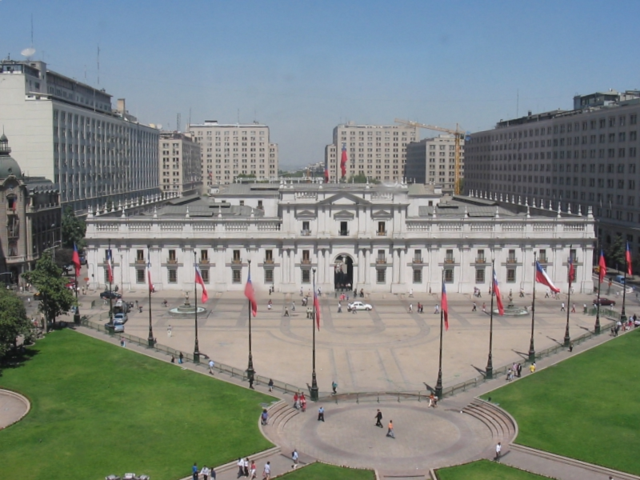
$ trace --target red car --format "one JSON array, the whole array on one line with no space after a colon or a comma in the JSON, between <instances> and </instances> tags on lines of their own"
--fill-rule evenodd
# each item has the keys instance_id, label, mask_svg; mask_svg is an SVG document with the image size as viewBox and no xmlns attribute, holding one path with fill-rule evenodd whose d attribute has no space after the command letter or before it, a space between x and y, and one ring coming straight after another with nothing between
<instances>
[{"instance_id":1,"label":"red car","mask_svg":"<svg viewBox=\"0 0 640 480\"><path fill-rule=\"evenodd\" d=\"M598 300L597 298L593 300L593 305L597 305L599 300L600 306L613 306L615 305L615 301L609 299L604 297L600 297Z\"/></svg>"}]
</instances>

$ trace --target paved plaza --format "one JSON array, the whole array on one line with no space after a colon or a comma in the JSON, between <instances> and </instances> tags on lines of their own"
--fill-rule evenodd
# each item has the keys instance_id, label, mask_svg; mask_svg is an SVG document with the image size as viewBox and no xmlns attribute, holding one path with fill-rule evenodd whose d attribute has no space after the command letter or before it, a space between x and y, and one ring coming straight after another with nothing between
<instances>
[{"instance_id":1,"label":"paved plaza","mask_svg":"<svg viewBox=\"0 0 640 480\"><path fill-rule=\"evenodd\" d=\"M318 382L322 394L329 393L333 381L338 382L338 392L425 391L425 384L434 385L437 377L440 315L433 313L440 295L416 294L412 297L405 295L380 294L365 298L374 308L370 312L347 313L344 301L342 313L338 313L338 300L331 294L321 296L321 328L316 333L316 361ZM298 295L258 294L258 315L252 319L252 346L254 366L258 374L303 387L311 381L312 325ZM486 293L480 298L459 294L449 294L449 330L444 332L443 365L443 381L445 388L477 376L486 367L489 341L489 315L481 310L484 302L488 313L490 299ZM199 350L217 361L241 369L246 368L248 357L248 303L242 293L211 294L204 313L198 315ZM152 295L152 317L153 333L159 343L186 352L192 352L194 345L194 316L174 316L168 310L184 303L184 296L176 292L159 292ZM493 362L494 368L527 358L531 333L531 315L508 317L495 314L494 319ZM561 302L567 303L566 294L557 299L545 298L545 290L540 288L537 293L534 340L537 352L563 342L567 312L561 312ZM143 305L143 312L130 312L125 332L147 339L149 318L146 290L124 292L124 299ZM583 314L583 304L592 305L592 295L575 294L570 301L576 304L576 312L570 315L570 335L576 337L593 328L595 317ZM104 319L109 307L98 299L98 292L90 292L81 302L81 313L96 318L99 312ZM531 307L531 294L513 300L514 305ZM638 306L634 297L629 299L628 315ZM417 313L417 303L424 303L424 313ZM91 300L97 300L95 309L88 308ZM269 299L274 303L271 311L266 308ZM474 300L478 311L471 312ZM290 316L284 316L286 306Z\"/></svg>"}]
</instances>

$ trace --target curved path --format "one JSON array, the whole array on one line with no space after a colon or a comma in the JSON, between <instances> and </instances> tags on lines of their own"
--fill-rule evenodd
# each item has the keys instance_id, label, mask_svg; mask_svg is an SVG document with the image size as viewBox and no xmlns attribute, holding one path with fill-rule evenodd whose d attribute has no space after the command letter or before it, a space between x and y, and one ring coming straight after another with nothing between
<instances>
[{"instance_id":1,"label":"curved path","mask_svg":"<svg viewBox=\"0 0 640 480\"><path fill-rule=\"evenodd\" d=\"M7 390L0 389L0 429L3 429L22 419L30 410L30 403L27 398L15 392Z\"/></svg>"}]
</instances>

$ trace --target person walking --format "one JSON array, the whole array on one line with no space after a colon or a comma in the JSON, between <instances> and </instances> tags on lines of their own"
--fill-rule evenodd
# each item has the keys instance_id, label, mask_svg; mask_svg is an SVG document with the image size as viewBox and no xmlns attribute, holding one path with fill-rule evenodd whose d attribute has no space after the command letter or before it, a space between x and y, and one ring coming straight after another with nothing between
<instances>
[{"instance_id":1,"label":"person walking","mask_svg":"<svg viewBox=\"0 0 640 480\"><path fill-rule=\"evenodd\" d=\"M337 394L337 389L338 385L334 380L332 383L332 391L334 395Z\"/></svg>"},{"instance_id":2,"label":"person walking","mask_svg":"<svg viewBox=\"0 0 640 480\"><path fill-rule=\"evenodd\" d=\"M472 312L476 312L477 310L477 306L476 302L474 302L473 301Z\"/></svg>"},{"instance_id":3,"label":"person walking","mask_svg":"<svg viewBox=\"0 0 640 480\"><path fill-rule=\"evenodd\" d=\"M268 385L269 391L270 392L272 392L274 384L274 383L272 379L269 379Z\"/></svg>"},{"instance_id":4,"label":"person walking","mask_svg":"<svg viewBox=\"0 0 640 480\"><path fill-rule=\"evenodd\" d=\"M263 409L261 416L261 423L264 427L265 426L268 424L268 413L266 409L267 408Z\"/></svg>"},{"instance_id":5,"label":"person walking","mask_svg":"<svg viewBox=\"0 0 640 480\"><path fill-rule=\"evenodd\" d=\"M388 426L388 431L386 435L388 437L395 439L395 436L393 428L393 422L394 421L390 420Z\"/></svg>"},{"instance_id":6,"label":"person walking","mask_svg":"<svg viewBox=\"0 0 640 480\"><path fill-rule=\"evenodd\" d=\"M182 352L179 353L178 362L179 364L183 364L184 358L184 356Z\"/></svg>"},{"instance_id":7,"label":"person walking","mask_svg":"<svg viewBox=\"0 0 640 480\"><path fill-rule=\"evenodd\" d=\"M244 462L242 458L238 458L237 464L238 470L237 474L237 478L244 476Z\"/></svg>"},{"instance_id":8,"label":"person walking","mask_svg":"<svg viewBox=\"0 0 640 480\"><path fill-rule=\"evenodd\" d=\"M289 312L287 307L285 307L284 315L285 317L289 317Z\"/></svg>"},{"instance_id":9,"label":"person walking","mask_svg":"<svg viewBox=\"0 0 640 480\"><path fill-rule=\"evenodd\" d=\"M244 475L245 477L249 477L249 472L250 462L248 458L249 457L246 457L243 462L243 467Z\"/></svg>"},{"instance_id":10,"label":"person walking","mask_svg":"<svg viewBox=\"0 0 640 480\"><path fill-rule=\"evenodd\" d=\"M576 307L575 303L572 304L571 313L576 313Z\"/></svg>"},{"instance_id":11,"label":"person walking","mask_svg":"<svg viewBox=\"0 0 640 480\"><path fill-rule=\"evenodd\" d=\"M213 370L215 363L211 358L208 363L209 368L209 372L211 375L215 375L214 374Z\"/></svg>"},{"instance_id":12,"label":"person walking","mask_svg":"<svg viewBox=\"0 0 640 480\"><path fill-rule=\"evenodd\" d=\"M531 364L529 368L531 374L535 373L536 369L536 364L535 362Z\"/></svg>"},{"instance_id":13,"label":"person walking","mask_svg":"<svg viewBox=\"0 0 640 480\"><path fill-rule=\"evenodd\" d=\"M170 339L172 336L172 327L173 326L169 325L167 327L167 335Z\"/></svg>"},{"instance_id":14,"label":"person walking","mask_svg":"<svg viewBox=\"0 0 640 480\"><path fill-rule=\"evenodd\" d=\"M486 305L484 302L482 305L482 309L483 313L486 313Z\"/></svg>"},{"instance_id":15,"label":"person walking","mask_svg":"<svg viewBox=\"0 0 640 480\"><path fill-rule=\"evenodd\" d=\"M411 302L409 305L409 313L412 313L413 310L413 306Z\"/></svg>"},{"instance_id":16,"label":"person walking","mask_svg":"<svg viewBox=\"0 0 640 480\"><path fill-rule=\"evenodd\" d=\"M559 311L564 312L565 310L565 304L563 301L561 304L561 310Z\"/></svg>"},{"instance_id":17,"label":"person walking","mask_svg":"<svg viewBox=\"0 0 640 480\"><path fill-rule=\"evenodd\" d=\"M209 475L210 471L205 464L200 471L200 475L202 475L203 479L204 480L208 480Z\"/></svg>"},{"instance_id":18,"label":"person walking","mask_svg":"<svg viewBox=\"0 0 640 480\"><path fill-rule=\"evenodd\" d=\"M378 427L383 428L381 421L383 417L381 411L378 409L376 414L374 418L376 419L376 423L375 426Z\"/></svg>"},{"instance_id":19,"label":"person walking","mask_svg":"<svg viewBox=\"0 0 640 480\"><path fill-rule=\"evenodd\" d=\"M340 300L338 303L338 312L336 313L342 313L342 306Z\"/></svg>"},{"instance_id":20,"label":"person walking","mask_svg":"<svg viewBox=\"0 0 640 480\"><path fill-rule=\"evenodd\" d=\"M495 460L498 461L500 460L501 454L501 442L498 442L495 449L496 453Z\"/></svg>"},{"instance_id":21,"label":"person walking","mask_svg":"<svg viewBox=\"0 0 640 480\"><path fill-rule=\"evenodd\" d=\"M297 466L298 465L299 457L298 453L296 449L294 449L292 453L292 458L293 464Z\"/></svg>"},{"instance_id":22,"label":"person walking","mask_svg":"<svg viewBox=\"0 0 640 480\"><path fill-rule=\"evenodd\" d=\"M192 479L194 480L198 480L199 470L195 461L192 468Z\"/></svg>"},{"instance_id":23,"label":"person walking","mask_svg":"<svg viewBox=\"0 0 640 480\"><path fill-rule=\"evenodd\" d=\"M256 472L257 468L255 462L256 461L251 461L250 470L250 479L255 479L257 474Z\"/></svg>"},{"instance_id":24,"label":"person walking","mask_svg":"<svg viewBox=\"0 0 640 480\"><path fill-rule=\"evenodd\" d=\"M265 465L263 471L263 480L270 480L271 470L270 462L268 461Z\"/></svg>"},{"instance_id":25,"label":"person walking","mask_svg":"<svg viewBox=\"0 0 640 480\"><path fill-rule=\"evenodd\" d=\"M521 378L522 366L522 364L518 363L516 367L517 377L520 378Z\"/></svg>"},{"instance_id":26,"label":"person walking","mask_svg":"<svg viewBox=\"0 0 640 480\"><path fill-rule=\"evenodd\" d=\"M318 412L318 419L316 420L324 422L325 421L324 414L324 410L323 406L320 406Z\"/></svg>"},{"instance_id":27,"label":"person walking","mask_svg":"<svg viewBox=\"0 0 640 480\"><path fill-rule=\"evenodd\" d=\"M439 304L437 304L435 305L434 314L438 314L440 312L440 308Z\"/></svg>"}]
</instances>

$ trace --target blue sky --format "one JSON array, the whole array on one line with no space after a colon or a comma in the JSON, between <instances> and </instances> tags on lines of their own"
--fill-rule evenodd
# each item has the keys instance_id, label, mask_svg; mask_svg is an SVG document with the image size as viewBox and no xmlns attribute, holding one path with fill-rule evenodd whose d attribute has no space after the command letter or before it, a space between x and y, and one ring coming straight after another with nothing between
<instances>
[{"instance_id":1,"label":"blue sky","mask_svg":"<svg viewBox=\"0 0 640 480\"><path fill-rule=\"evenodd\" d=\"M97 82L97 50L100 46L100 86L117 98L126 97L128 110L142 121L174 129L180 112L183 130L190 116L193 124L212 118L227 123L259 121L270 126L272 141L280 144L280 167L300 166L323 160L324 146L332 141L332 128L343 122L391 124L396 117L452 128L458 123L471 132L492 128L498 120L558 108L571 109L573 96L611 88L619 90L640 88L640 69L635 52L640 44L640 1L597 2L588 0L540 1L296 1L124 0L0 0L0 55L21 58L20 51L31 44L31 19L33 15L35 58L46 60L51 69L95 86Z\"/></svg>"}]
</instances>

